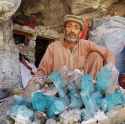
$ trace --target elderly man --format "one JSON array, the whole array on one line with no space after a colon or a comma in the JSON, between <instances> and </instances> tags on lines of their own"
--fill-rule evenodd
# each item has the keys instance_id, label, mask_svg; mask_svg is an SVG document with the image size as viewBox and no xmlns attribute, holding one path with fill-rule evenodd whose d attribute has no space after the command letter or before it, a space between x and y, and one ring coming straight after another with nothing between
<instances>
[{"instance_id":1,"label":"elderly man","mask_svg":"<svg viewBox=\"0 0 125 124\"><path fill-rule=\"evenodd\" d=\"M83 22L81 17L73 15L66 15L64 19L64 40L62 41L56 41L53 43L49 45L43 58L38 68L36 75L47 75L54 71L56 71L60 70L63 66L67 66L70 69L78 69L82 71L90 74L94 77L96 76L96 74L104 64L109 63L115 63L114 58L112 54L108 49L98 46L94 43L90 41L86 40L80 40L79 37L80 32L82 29Z\"/></svg>"}]
</instances>

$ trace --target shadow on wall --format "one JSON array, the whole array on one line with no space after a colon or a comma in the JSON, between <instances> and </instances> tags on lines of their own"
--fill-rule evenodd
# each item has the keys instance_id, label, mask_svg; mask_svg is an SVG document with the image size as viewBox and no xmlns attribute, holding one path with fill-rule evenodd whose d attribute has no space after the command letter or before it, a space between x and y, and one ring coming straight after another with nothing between
<instances>
[{"instance_id":1,"label":"shadow on wall","mask_svg":"<svg viewBox=\"0 0 125 124\"><path fill-rule=\"evenodd\" d=\"M41 37L37 37L36 40L35 54L35 63L36 67L38 67L41 60L49 44L55 40L47 38Z\"/></svg>"}]
</instances>

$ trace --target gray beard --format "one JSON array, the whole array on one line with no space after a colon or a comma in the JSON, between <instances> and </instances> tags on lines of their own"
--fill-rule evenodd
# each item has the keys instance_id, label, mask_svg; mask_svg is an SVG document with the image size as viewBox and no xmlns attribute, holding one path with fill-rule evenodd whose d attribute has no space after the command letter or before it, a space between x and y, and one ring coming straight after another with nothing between
<instances>
[{"instance_id":1,"label":"gray beard","mask_svg":"<svg viewBox=\"0 0 125 124\"><path fill-rule=\"evenodd\" d=\"M73 43L77 43L78 41L78 39L74 38L76 39L72 38L67 38L66 40L69 42Z\"/></svg>"},{"instance_id":2,"label":"gray beard","mask_svg":"<svg viewBox=\"0 0 125 124\"><path fill-rule=\"evenodd\" d=\"M79 38L73 38L69 36L65 36L64 39L69 42L73 43L77 43L79 40Z\"/></svg>"}]
</instances>

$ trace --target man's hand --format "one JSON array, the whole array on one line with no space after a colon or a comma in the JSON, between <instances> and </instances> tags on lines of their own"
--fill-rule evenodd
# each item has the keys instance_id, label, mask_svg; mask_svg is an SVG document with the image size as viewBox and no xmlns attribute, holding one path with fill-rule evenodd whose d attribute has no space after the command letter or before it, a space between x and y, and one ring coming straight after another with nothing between
<instances>
[{"instance_id":1,"label":"man's hand","mask_svg":"<svg viewBox=\"0 0 125 124\"><path fill-rule=\"evenodd\" d=\"M34 75L36 76L32 76L34 77L29 81L27 86L24 90L24 91L23 95L26 96L31 96L32 92L37 91L35 90L40 90L41 88L44 84L47 79L47 76L42 76Z\"/></svg>"}]
</instances>

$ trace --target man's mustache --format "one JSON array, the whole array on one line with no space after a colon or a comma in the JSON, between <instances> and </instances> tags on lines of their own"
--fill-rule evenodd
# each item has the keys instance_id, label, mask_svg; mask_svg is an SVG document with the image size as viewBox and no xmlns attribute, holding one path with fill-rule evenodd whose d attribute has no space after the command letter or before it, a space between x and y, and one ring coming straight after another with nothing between
<instances>
[{"instance_id":1,"label":"man's mustache","mask_svg":"<svg viewBox=\"0 0 125 124\"><path fill-rule=\"evenodd\" d=\"M67 36L71 36L76 37L76 34L72 33L68 33Z\"/></svg>"}]
</instances>

